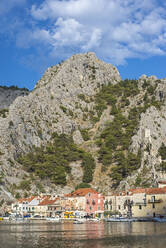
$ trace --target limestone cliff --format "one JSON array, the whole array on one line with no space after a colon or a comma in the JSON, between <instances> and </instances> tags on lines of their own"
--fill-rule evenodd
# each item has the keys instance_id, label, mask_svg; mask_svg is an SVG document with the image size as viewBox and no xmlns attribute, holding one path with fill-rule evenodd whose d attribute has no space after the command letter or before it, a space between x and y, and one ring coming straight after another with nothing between
<instances>
[{"instance_id":1,"label":"limestone cliff","mask_svg":"<svg viewBox=\"0 0 166 248\"><path fill-rule=\"evenodd\" d=\"M68 192L83 180L83 169L81 159L70 163L71 170L66 176L66 186L57 185L52 183L48 178L40 178L35 174L25 170L24 164L18 162L18 158L31 152L37 147L45 147L52 139L52 135L56 133L70 135L77 147L91 154L95 161L95 168L93 172L93 178L91 185L103 191L111 190L114 184L115 177L110 176L114 172L117 176L117 156L123 155L130 165L125 173L118 172L122 177L118 183L116 181L116 188L149 185L155 185L160 178L165 177L164 173L156 169L161 163L161 157L158 151L162 143L166 143L166 130L165 125L166 113L165 109L166 79L158 80L154 77L149 77L143 76L136 82L137 88L128 82L133 88L131 94L130 89L126 88L125 83L121 83L121 78L119 73L113 65L104 63L98 59L94 53L88 53L75 55L64 62L48 69L42 78L38 81L34 90L27 95L19 96L7 106L9 110L5 116L0 116L0 161L1 165L0 170L1 197L13 198L10 193L14 196L24 194L27 188L21 187L25 181L32 185L27 193L40 191L41 187L47 192L54 190L61 192ZM114 138L121 139L117 134L108 141L105 134L110 132L111 125L116 125L121 118L120 129L123 137L122 141L123 145L117 143L114 149L112 146L110 155L108 151L111 143L116 142ZM139 110L135 123L132 119L132 111ZM131 130L129 134L132 138L127 140L127 124ZM132 159L140 163L140 165L135 167L132 163ZM107 85L112 85L114 87L106 89ZM117 108L120 114L116 113L115 108ZM135 157L139 153L139 159ZM104 93L99 93L103 90ZM116 166L116 173L114 169Z\"/></svg>"}]
</instances>

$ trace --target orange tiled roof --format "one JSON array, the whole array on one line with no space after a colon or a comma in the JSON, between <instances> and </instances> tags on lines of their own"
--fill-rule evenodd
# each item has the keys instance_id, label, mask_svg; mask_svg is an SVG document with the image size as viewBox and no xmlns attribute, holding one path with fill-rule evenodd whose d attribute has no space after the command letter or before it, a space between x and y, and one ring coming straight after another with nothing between
<instances>
[{"instance_id":1,"label":"orange tiled roof","mask_svg":"<svg viewBox=\"0 0 166 248\"><path fill-rule=\"evenodd\" d=\"M141 193L152 194L166 194L166 187L162 187L164 188L144 188L132 189L128 190L133 194Z\"/></svg>"},{"instance_id":2,"label":"orange tiled roof","mask_svg":"<svg viewBox=\"0 0 166 248\"><path fill-rule=\"evenodd\" d=\"M35 197L36 196L33 196L29 198L22 198L18 200L19 203L28 202L30 203Z\"/></svg>"},{"instance_id":3,"label":"orange tiled roof","mask_svg":"<svg viewBox=\"0 0 166 248\"><path fill-rule=\"evenodd\" d=\"M128 191L132 193L130 194L134 194L145 193L146 191L146 189L144 188L138 188L134 189L129 189Z\"/></svg>"},{"instance_id":4,"label":"orange tiled roof","mask_svg":"<svg viewBox=\"0 0 166 248\"><path fill-rule=\"evenodd\" d=\"M50 200L50 197L45 198L43 201L42 200L39 204L39 206L51 205L55 203L57 200L58 199Z\"/></svg>"},{"instance_id":5,"label":"orange tiled roof","mask_svg":"<svg viewBox=\"0 0 166 248\"><path fill-rule=\"evenodd\" d=\"M166 187L162 187L164 188L150 188L146 189L146 194L166 194Z\"/></svg>"},{"instance_id":6,"label":"orange tiled roof","mask_svg":"<svg viewBox=\"0 0 166 248\"><path fill-rule=\"evenodd\" d=\"M130 189L128 190L129 194L126 193L128 192L123 191L118 193L114 193L110 195L112 196L125 196L129 195L129 196L131 195L143 193L146 194L166 194L166 186L162 188L142 188Z\"/></svg>"},{"instance_id":7,"label":"orange tiled roof","mask_svg":"<svg viewBox=\"0 0 166 248\"><path fill-rule=\"evenodd\" d=\"M79 195L79 197L87 195L89 193L97 194L99 193L91 188L80 188L82 189L77 189L77 190L69 194L65 195L67 197L78 197Z\"/></svg>"},{"instance_id":8,"label":"orange tiled roof","mask_svg":"<svg viewBox=\"0 0 166 248\"><path fill-rule=\"evenodd\" d=\"M132 195L135 194L141 193L150 194L166 194L166 187L162 187L164 188L141 188L133 189L129 189L129 193L130 191Z\"/></svg>"}]
</instances>

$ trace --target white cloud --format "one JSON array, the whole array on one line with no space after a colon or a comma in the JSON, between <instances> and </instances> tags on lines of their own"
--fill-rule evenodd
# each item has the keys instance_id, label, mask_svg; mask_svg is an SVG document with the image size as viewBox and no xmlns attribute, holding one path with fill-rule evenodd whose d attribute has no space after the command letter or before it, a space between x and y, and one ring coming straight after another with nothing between
<instances>
[{"instance_id":1,"label":"white cloud","mask_svg":"<svg viewBox=\"0 0 166 248\"><path fill-rule=\"evenodd\" d=\"M33 44L33 42L39 42L49 47L51 55L57 57L64 56L68 56L76 52L94 51L102 58L113 63L120 64L125 63L126 59L130 58L147 57L155 55L162 55L166 53L165 43L166 33L166 12L165 8L158 4L158 0L60 0L44 0L41 5L33 5L31 9L31 14L37 25L30 33L28 36L28 40L24 41L20 39L20 44L25 42Z\"/></svg>"}]
</instances>

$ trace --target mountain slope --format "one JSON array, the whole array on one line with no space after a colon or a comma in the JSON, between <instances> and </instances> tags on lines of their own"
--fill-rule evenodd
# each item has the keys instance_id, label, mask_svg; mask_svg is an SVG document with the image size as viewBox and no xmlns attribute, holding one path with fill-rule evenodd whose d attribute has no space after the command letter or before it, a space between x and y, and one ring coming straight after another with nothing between
<instances>
[{"instance_id":1,"label":"mountain slope","mask_svg":"<svg viewBox=\"0 0 166 248\"><path fill-rule=\"evenodd\" d=\"M93 53L75 55L63 63L48 69L33 91L27 96L19 97L10 105L8 115L0 120L1 184L2 189L11 192L15 197L32 192L55 190L59 192L69 192L78 184L82 182L89 183L100 190L105 191L128 187L143 187L156 185L158 180L165 177L165 168L163 152L165 148L166 136L165 120L166 116L165 109L166 81L151 77L142 76L139 80L128 80L122 81L116 68L99 60Z\"/></svg>"}]
</instances>

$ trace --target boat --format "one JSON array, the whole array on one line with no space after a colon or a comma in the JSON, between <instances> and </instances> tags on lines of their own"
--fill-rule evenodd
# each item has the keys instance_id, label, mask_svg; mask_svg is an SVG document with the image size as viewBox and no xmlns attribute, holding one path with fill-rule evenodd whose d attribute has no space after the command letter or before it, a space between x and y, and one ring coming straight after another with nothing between
<instances>
[{"instance_id":1,"label":"boat","mask_svg":"<svg viewBox=\"0 0 166 248\"><path fill-rule=\"evenodd\" d=\"M155 222L166 222L166 218L156 217L154 217L153 220Z\"/></svg>"},{"instance_id":2,"label":"boat","mask_svg":"<svg viewBox=\"0 0 166 248\"><path fill-rule=\"evenodd\" d=\"M81 219L75 219L73 222L73 224L84 224L82 223L86 222Z\"/></svg>"},{"instance_id":3,"label":"boat","mask_svg":"<svg viewBox=\"0 0 166 248\"><path fill-rule=\"evenodd\" d=\"M60 220L60 218L58 217L48 217L47 216L46 221L53 222L59 222Z\"/></svg>"},{"instance_id":4,"label":"boat","mask_svg":"<svg viewBox=\"0 0 166 248\"><path fill-rule=\"evenodd\" d=\"M134 218L130 218L120 217L116 217L114 218L109 218L105 219L105 221L110 222L133 222L137 220Z\"/></svg>"},{"instance_id":5,"label":"boat","mask_svg":"<svg viewBox=\"0 0 166 248\"><path fill-rule=\"evenodd\" d=\"M87 220L90 220L88 221L95 222L100 222L100 219L96 218L91 218Z\"/></svg>"}]
</instances>

